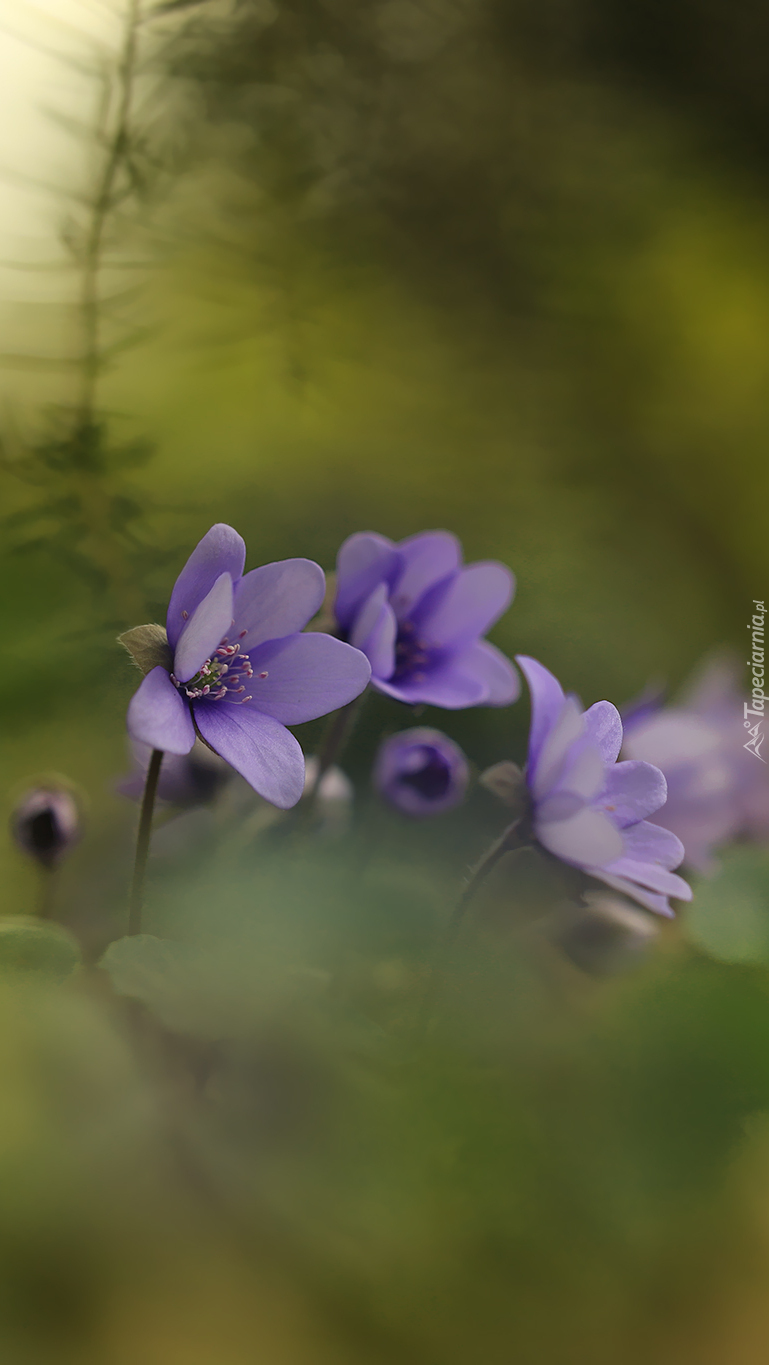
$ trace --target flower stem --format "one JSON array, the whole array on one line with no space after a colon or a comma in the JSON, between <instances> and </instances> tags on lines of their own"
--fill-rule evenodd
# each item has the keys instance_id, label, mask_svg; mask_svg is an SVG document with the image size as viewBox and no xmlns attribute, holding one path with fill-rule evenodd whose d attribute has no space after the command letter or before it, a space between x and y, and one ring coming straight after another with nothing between
<instances>
[{"instance_id":1,"label":"flower stem","mask_svg":"<svg viewBox=\"0 0 769 1365\"><path fill-rule=\"evenodd\" d=\"M472 870L456 902L451 916L440 940L433 964L429 966L427 980L418 1016L416 1034L418 1043L424 1043L429 1031L443 970L460 928L466 910L484 880L507 852L515 852L530 846L530 842L525 836L522 819L518 818L507 827Z\"/></svg>"},{"instance_id":2,"label":"flower stem","mask_svg":"<svg viewBox=\"0 0 769 1365\"><path fill-rule=\"evenodd\" d=\"M141 932L141 918L143 903L144 884L155 800L163 755L163 751L155 749L151 755L146 778L138 829L135 859L129 904L128 935L135 935Z\"/></svg>"},{"instance_id":3,"label":"flower stem","mask_svg":"<svg viewBox=\"0 0 769 1365\"><path fill-rule=\"evenodd\" d=\"M40 870L38 890L37 917L41 919L52 919L55 891L57 881L56 868L44 866Z\"/></svg>"},{"instance_id":4,"label":"flower stem","mask_svg":"<svg viewBox=\"0 0 769 1365\"><path fill-rule=\"evenodd\" d=\"M522 821L519 817L509 825L491 846L472 870L456 902L448 927L448 936L451 940L458 931L467 908L484 880L506 853L526 847L528 842L523 836Z\"/></svg>"},{"instance_id":5,"label":"flower stem","mask_svg":"<svg viewBox=\"0 0 769 1365\"><path fill-rule=\"evenodd\" d=\"M314 806L322 780L327 771L341 755L350 737L359 717L368 688L355 699L331 715L321 742L318 758L318 770L312 788L303 800L304 807L309 811Z\"/></svg>"}]
</instances>

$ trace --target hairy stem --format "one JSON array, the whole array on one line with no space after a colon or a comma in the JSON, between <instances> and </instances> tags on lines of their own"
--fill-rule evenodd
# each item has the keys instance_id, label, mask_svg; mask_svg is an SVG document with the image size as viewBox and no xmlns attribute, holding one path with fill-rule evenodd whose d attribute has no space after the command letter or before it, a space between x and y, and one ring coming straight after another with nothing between
<instances>
[{"instance_id":1,"label":"hairy stem","mask_svg":"<svg viewBox=\"0 0 769 1365\"><path fill-rule=\"evenodd\" d=\"M458 898L448 928L448 933L451 939L456 935L467 908L485 879L505 854L527 846L528 842L522 835L522 821L520 817L510 824L490 847L473 869Z\"/></svg>"},{"instance_id":2,"label":"hairy stem","mask_svg":"<svg viewBox=\"0 0 769 1365\"><path fill-rule=\"evenodd\" d=\"M311 809L315 804L322 779L328 770L341 755L351 735L359 717L368 688L355 699L331 715L321 742L318 758L318 771L311 790L303 800L306 809Z\"/></svg>"},{"instance_id":3,"label":"hairy stem","mask_svg":"<svg viewBox=\"0 0 769 1365\"><path fill-rule=\"evenodd\" d=\"M472 870L456 902L439 944L433 964L429 967L427 981L418 1015L416 1034L418 1043L423 1043L429 1031L444 966L459 931L465 912L482 883L506 853L520 850L530 846L522 829L523 821L519 818L507 827Z\"/></svg>"},{"instance_id":4,"label":"hairy stem","mask_svg":"<svg viewBox=\"0 0 769 1365\"><path fill-rule=\"evenodd\" d=\"M135 935L141 932L141 920L145 877L155 800L163 755L163 751L155 749L152 753L148 767L139 821L135 858L129 905L128 935Z\"/></svg>"}]
</instances>

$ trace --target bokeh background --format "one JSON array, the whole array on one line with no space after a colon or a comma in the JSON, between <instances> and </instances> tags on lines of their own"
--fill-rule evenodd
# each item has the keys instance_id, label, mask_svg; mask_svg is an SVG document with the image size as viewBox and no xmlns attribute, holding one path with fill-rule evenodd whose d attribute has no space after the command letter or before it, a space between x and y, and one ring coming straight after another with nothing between
<instances>
[{"instance_id":1,"label":"bokeh background","mask_svg":"<svg viewBox=\"0 0 769 1365\"><path fill-rule=\"evenodd\" d=\"M136 182L109 231L122 265L105 279L105 363L97 400L112 454L84 472L39 455L61 440L78 375L77 277L60 242L94 180L99 72L114 66L124 13L118 0L6 0L0 5L5 219L0 290L3 539L2 802L37 771L65 772L90 798L89 834L63 873L62 916L84 933L92 960L120 931L134 812L113 791L126 762L124 712L136 680L114 637L129 625L158 618L188 550L214 520L234 523L249 544L249 565L301 554L332 570L339 542L359 528L396 537L443 525L460 535L468 558L502 558L518 576L518 598L492 636L503 650L536 655L585 700L625 701L655 678L676 689L711 648L743 645L753 598L766 598L769 404L769 16L756 2L574 0L250 0L170 5L147 21ZM146 928L203 951L216 986L197 984L188 1003L151 1000L176 1042L141 1046L93 971L57 992L13 983L1 1000L0 1253L8 1360L208 1365L482 1361L531 1365L760 1365L769 1351L769 934L712 957L674 926L638 973L598 984L510 930L502 886L465 950L464 975L427 1061L398 1059L431 936L454 883L500 826L491 798L476 792L467 815L417 835L370 803L366 776L378 734L413 721L383 699L372 705L347 764L366 811L354 851L231 848L198 863L183 853L157 869ZM526 701L507 711L423 715L459 740L476 766L525 755ZM34 873L7 839L0 850L6 914L32 908ZM214 1119L186 1108L184 1086L213 1046ZM703 891L711 918L731 914L729 877ZM753 871L753 919L767 906L766 862ZM307 980L341 982L323 1010ZM310 751L320 727L298 731ZM221 1023L227 996L238 1022Z\"/></svg>"}]
</instances>

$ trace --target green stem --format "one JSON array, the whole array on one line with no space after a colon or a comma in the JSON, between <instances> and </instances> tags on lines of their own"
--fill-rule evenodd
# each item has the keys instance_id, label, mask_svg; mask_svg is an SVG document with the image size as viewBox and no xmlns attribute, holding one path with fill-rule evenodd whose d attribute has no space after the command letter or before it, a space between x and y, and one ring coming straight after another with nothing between
<instances>
[{"instance_id":1,"label":"green stem","mask_svg":"<svg viewBox=\"0 0 769 1365\"><path fill-rule=\"evenodd\" d=\"M324 734L318 755L318 771L311 790L303 799L302 803L308 811L314 807L322 780L327 771L341 755L350 737L359 717L364 700L368 693L367 689L355 699L331 715Z\"/></svg>"},{"instance_id":2,"label":"green stem","mask_svg":"<svg viewBox=\"0 0 769 1365\"><path fill-rule=\"evenodd\" d=\"M163 751L155 749L152 753L148 767L139 821L134 868L129 904L128 935L135 935L141 932L141 920L146 867L149 849L154 806L163 755Z\"/></svg>"},{"instance_id":3,"label":"green stem","mask_svg":"<svg viewBox=\"0 0 769 1365\"><path fill-rule=\"evenodd\" d=\"M455 905L447 930L447 936L450 941L456 936L467 908L485 879L505 854L528 846L527 840L522 837L521 826L522 822L519 817L506 828L500 836L490 847L473 869Z\"/></svg>"},{"instance_id":4,"label":"green stem","mask_svg":"<svg viewBox=\"0 0 769 1365\"><path fill-rule=\"evenodd\" d=\"M428 978L419 1013L416 1033L418 1041L424 1041L428 1033L441 977L441 969L447 958L455 941L467 908L485 879L507 852L515 852L530 846L529 842L522 834L520 817L506 828L500 836L490 847L473 869L455 904L452 914L445 929L432 966L428 970Z\"/></svg>"},{"instance_id":5,"label":"green stem","mask_svg":"<svg viewBox=\"0 0 769 1365\"><path fill-rule=\"evenodd\" d=\"M57 880L57 869L53 867L41 867L39 880L37 914L39 919L52 919L56 884Z\"/></svg>"}]
</instances>

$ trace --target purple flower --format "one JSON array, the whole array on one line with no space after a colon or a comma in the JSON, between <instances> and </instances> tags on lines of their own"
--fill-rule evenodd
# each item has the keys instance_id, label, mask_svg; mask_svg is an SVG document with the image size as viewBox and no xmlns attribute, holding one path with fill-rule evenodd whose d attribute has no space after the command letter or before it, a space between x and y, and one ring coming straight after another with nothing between
<instances>
[{"instance_id":1,"label":"purple flower","mask_svg":"<svg viewBox=\"0 0 769 1365\"><path fill-rule=\"evenodd\" d=\"M17 845L43 867L53 869L81 836L81 818L78 803L69 788L54 781L46 783L25 793L16 804L11 816L11 833Z\"/></svg>"},{"instance_id":2,"label":"purple flower","mask_svg":"<svg viewBox=\"0 0 769 1365\"><path fill-rule=\"evenodd\" d=\"M645 819L665 803L666 781L659 769L645 761L617 762L622 742L622 723L617 709L607 701L599 701L584 712L575 696L565 696L556 678L535 659L517 655L517 661L527 679L531 693L532 715L526 778L531 804L531 821L536 840L552 854L661 915L672 915L667 896L691 900L690 886L672 871L682 860L685 852L679 838Z\"/></svg>"},{"instance_id":3,"label":"purple flower","mask_svg":"<svg viewBox=\"0 0 769 1365\"><path fill-rule=\"evenodd\" d=\"M214 799L228 777L230 770L225 763L198 740L188 755L166 753L163 760L157 790L157 800L179 807L189 808L209 803ZM122 795L137 801L142 799L152 748L148 745L132 740L133 771L116 784L116 790Z\"/></svg>"},{"instance_id":4,"label":"purple flower","mask_svg":"<svg viewBox=\"0 0 769 1365\"><path fill-rule=\"evenodd\" d=\"M301 798L304 782L304 759L299 743L286 727L316 718L347 704L364 690L370 675L369 662L358 650L326 634L299 632L322 604L325 577L318 565L302 558L268 564L244 574L245 544L229 525L216 524L199 542L176 581L167 611L167 657L149 670L128 708L128 727L131 738L174 755L189 754L197 733L266 800L286 810Z\"/></svg>"},{"instance_id":5,"label":"purple flower","mask_svg":"<svg viewBox=\"0 0 769 1365\"><path fill-rule=\"evenodd\" d=\"M747 699L740 685L740 668L736 660L723 656L710 660L681 705L638 712L633 705L624 721L624 751L628 758L646 760L660 767L668 782L667 804L653 816L653 822L676 834L684 845L686 865L704 873L714 870L713 849L737 837L761 840L769 838L769 774L766 766L745 748L743 705Z\"/></svg>"},{"instance_id":6,"label":"purple flower","mask_svg":"<svg viewBox=\"0 0 769 1365\"><path fill-rule=\"evenodd\" d=\"M469 778L468 764L462 750L448 736L437 730L426 727L417 727L394 735L385 740L378 751L373 777L375 787L388 802L410 816L424 816L438 814L462 802Z\"/></svg>"},{"instance_id":7,"label":"purple flower","mask_svg":"<svg viewBox=\"0 0 769 1365\"><path fill-rule=\"evenodd\" d=\"M481 638L508 607L514 594L514 579L509 569L496 562L481 562L463 567L461 546L455 537L442 530L412 536L397 544L375 533L353 534L340 548L337 566L337 592L334 610L342 637L366 654L371 664L373 685L380 691L409 704L426 703L452 710L482 704L503 707L518 697L521 683L512 665L500 651Z\"/></svg>"}]
</instances>

